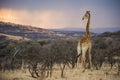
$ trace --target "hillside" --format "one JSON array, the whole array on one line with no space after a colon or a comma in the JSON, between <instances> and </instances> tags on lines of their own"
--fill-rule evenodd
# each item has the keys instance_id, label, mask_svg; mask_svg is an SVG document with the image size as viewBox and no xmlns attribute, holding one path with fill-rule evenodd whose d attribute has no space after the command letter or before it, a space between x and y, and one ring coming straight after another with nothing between
<instances>
[{"instance_id":1,"label":"hillside","mask_svg":"<svg viewBox=\"0 0 120 80\"><path fill-rule=\"evenodd\" d=\"M42 39L75 39L80 37L85 32L79 32L81 33L75 32L73 32L71 33L67 31L61 32L63 31L58 31L50 30L41 28L33 27L35 26L24 25L16 24L8 22L4 22L0 21L0 33L5 34L11 35L14 36L19 36L24 37L35 40Z\"/></svg>"},{"instance_id":2,"label":"hillside","mask_svg":"<svg viewBox=\"0 0 120 80\"><path fill-rule=\"evenodd\" d=\"M14 36L6 34L4 34L0 33L0 40L22 40L24 38L24 40L30 40L30 39L22 37L18 36Z\"/></svg>"},{"instance_id":3,"label":"hillside","mask_svg":"<svg viewBox=\"0 0 120 80\"><path fill-rule=\"evenodd\" d=\"M26 38L34 39L49 38L50 36L51 35L55 33L53 32L45 29L33 27L32 26L24 25L16 24L8 22L0 22L0 33L2 33L15 36L28 37Z\"/></svg>"}]
</instances>

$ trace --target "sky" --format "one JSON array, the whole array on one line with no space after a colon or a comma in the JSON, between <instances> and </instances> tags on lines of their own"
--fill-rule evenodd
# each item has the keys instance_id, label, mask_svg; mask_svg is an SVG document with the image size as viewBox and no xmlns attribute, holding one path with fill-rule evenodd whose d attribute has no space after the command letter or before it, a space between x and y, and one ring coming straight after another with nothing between
<instances>
[{"instance_id":1,"label":"sky","mask_svg":"<svg viewBox=\"0 0 120 80\"><path fill-rule=\"evenodd\" d=\"M120 0L0 0L0 21L11 22L19 24L30 25L42 28L49 29L83 29L87 26L86 25L87 20L82 21L82 18L87 10L89 10L91 13L91 17L90 28L93 29L105 28L109 28L114 29L112 28L117 27L119 30L120 28Z\"/></svg>"}]
</instances>

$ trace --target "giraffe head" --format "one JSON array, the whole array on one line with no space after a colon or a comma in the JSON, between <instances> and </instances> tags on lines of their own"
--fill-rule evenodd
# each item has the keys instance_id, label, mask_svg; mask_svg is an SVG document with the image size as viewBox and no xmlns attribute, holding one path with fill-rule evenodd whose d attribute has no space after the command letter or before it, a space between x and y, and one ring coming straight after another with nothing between
<instances>
[{"instance_id":1,"label":"giraffe head","mask_svg":"<svg viewBox=\"0 0 120 80\"><path fill-rule=\"evenodd\" d=\"M83 16L82 20L87 19L88 19L90 15L90 11L86 11L85 15Z\"/></svg>"}]
</instances>

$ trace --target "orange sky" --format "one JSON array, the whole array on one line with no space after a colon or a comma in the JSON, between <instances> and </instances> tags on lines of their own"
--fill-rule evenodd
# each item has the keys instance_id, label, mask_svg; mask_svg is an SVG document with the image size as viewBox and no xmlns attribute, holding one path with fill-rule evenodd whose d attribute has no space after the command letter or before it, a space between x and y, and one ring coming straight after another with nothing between
<instances>
[{"instance_id":1,"label":"orange sky","mask_svg":"<svg viewBox=\"0 0 120 80\"><path fill-rule=\"evenodd\" d=\"M38 11L30 12L26 10L19 10L5 9L0 9L0 19L1 21L12 22L20 24L30 25L38 27L47 28L56 28L61 26L65 27L66 25L64 24L68 23L65 21L67 21L65 17L67 17L65 14L59 11Z\"/></svg>"}]
</instances>

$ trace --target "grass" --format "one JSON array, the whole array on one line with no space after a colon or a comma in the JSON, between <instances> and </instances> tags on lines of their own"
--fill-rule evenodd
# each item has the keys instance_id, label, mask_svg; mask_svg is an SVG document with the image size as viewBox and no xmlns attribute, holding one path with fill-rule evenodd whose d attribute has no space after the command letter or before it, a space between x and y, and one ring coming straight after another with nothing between
<instances>
[{"instance_id":1,"label":"grass","mask_svg":"<svg viewBox=\"0 0 120 80\"><path fill-rule=\"evenodd\" d=\"M115 66L111 71L110 71L108 75L105 74L106 70L105 69L109 66L101 66L103 67L99 70L93 70L92 72L88 69L87 68L85 72L82 72L82 69L79 67L73 69L67 68L65 69L64 74L64 78L61 78L60 76L61 72L58 66L53 70L53 73L52 77L44 78L40 77L36 78L32 78L29 72L28 71L27 69L26 72L24 72L20 70L12 71L0 72L0 80L120 80L120 76L118 75L117 74Z\"/></svg>"}]
</instances>

